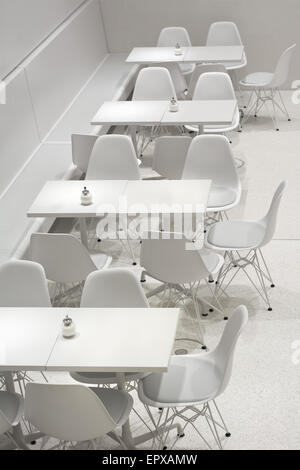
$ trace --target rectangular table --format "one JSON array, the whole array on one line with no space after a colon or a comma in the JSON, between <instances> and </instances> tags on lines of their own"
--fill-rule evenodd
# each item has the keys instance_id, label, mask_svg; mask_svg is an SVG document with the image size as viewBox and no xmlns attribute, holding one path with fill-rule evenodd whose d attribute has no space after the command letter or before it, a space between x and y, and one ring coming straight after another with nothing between
<instances>
[{"instance_id":1,"label":"rectangular table","mask_svg":"<svg viewBox=\"0 0 300 470\"><path fill-rule=\"evenodd\" d=\"M127 371L132 372L158 372L167 371L178 324L179 314L179 309L153 309L149 308L127 309L88 309L48 308L22 309L0 308L1 353L0 358L0 372L4 371L8 391L15 392L12 377L12 371L48 370L55 371L108 372L120 373L120 388L124 389L125 385L123 372ZM76 322L77 333L73 339L63 339L62 334L62 322L67 314ZM123 426L123 437L129 447L133 447L134 443L128 422ZM14 429L14 438L22 448L26 448L26 443L20 425ZM33 437L28 435L29 440ZM139 441L144 438L140 436Z\"/></svg>"},{"instance_id":2,"label":"rectangular table","mask_svg":"<svg viewBox=\"0 0 300 470\"><path fill-rule=\"evenodd\" d=\"M103 104L91 122L92 125L104 125L115 126L119 125L130 126L143 126L192 124L196 124L200 126L207 125L228 125L232 123L233 117L237 104L236 100L219 100L215 101L211 100L191 101L179 101L179 112L169 112L170 103L167 101L139 101L117 102L107 102Z\"/></svg>"},{"instance_id":3,"label":"rectangular table","mask_svg":"<svg viewBox=\"0 0 300 470\"><path fill-rule=\"evenodd\" d=\"M137 125L146 126L154 126L160 122L169 104L167 101L114 101L112 102L105 102L94 117L91 122L92 125L124 125L133 126Z\"/></svg>"},{"instance_id":4,"label":"rectangular table","mask_svg":"<svg viewBox=\"0 0 300 470\"><path fill-rule=\"evenodd\" d=\"M83 244L87 246L86 218L99 216L103 213L123 214L134 215L140 210L150 212L154 205L159 206L155 211L162 214L180 212L198 212L201 208L203 214L206 210L211 181L204 180L184 181L186 180L172 181L165 180L159 181L102 181L53 181L46 183L27 213L28 217L59 217L79 218L81 231L81 237ZM85 185L91 192L94 203L90 206L82 206L80 202L80 194Z\"/></svg>"},{"instance_id":5,"label":"rectangular table","mask_svg":"<svg viewBox=\"0 0 300 470\"><path fill-rule=\"evenodd\" d=\"M183 54L179 56L175 55L175 44L174 47L137 47L133 49L127 58L126 62L130 63L143 64L175 63L214 63L239 62L242 60L244 51L244 46L212 46L186 47L182 48Z\"/></svg>"},{"instance_id":6,"label":"rectangular table","mask_svg":"<svg viewBox=\"0 0 300 470\"><path fill-rule=\"evenodd\" d=\"M200 101L192 100L190 101L180 101L178 112L174 112L166 111L161 122L161 125L196 125L200 126L200 133L202 125L227 125L233 121L234 116L237 106L237 100L204 100Z\"/></svg>"}]
</instances>

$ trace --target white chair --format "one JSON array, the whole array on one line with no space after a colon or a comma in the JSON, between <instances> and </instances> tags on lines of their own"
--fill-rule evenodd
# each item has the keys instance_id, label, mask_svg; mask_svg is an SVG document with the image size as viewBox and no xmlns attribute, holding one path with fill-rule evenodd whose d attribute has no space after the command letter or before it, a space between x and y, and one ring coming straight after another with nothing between
<instances>
[{"instance_id":1,"label":"white chair","mask_svg":"<svg viewBox=\"0 0 300 470\"><path fill-rule=\"evenodd\" d=\"M132 99L134 101L146 101L150 100L161 101L170 101L173 97L177 99L176 91L169 70L163 67L148 67L141 70L138 75ZM138 134L141 138L137 141L137 126L131 126L131 134L135 148L139 156L142 157L144 152L152 140L154 140L160 134L160 126L149 127L140 127Z\"/></svg>"},{"instance_id":2,"label":"white chair","mask_svg":"<svg viewBox=\"0 0 300 470\"><path fill-rule=\"evenodd\" d=\"M156 427L162 429L170 422L174 420L184 420L183 432L190 424L197 433L201 439L210 449L212 448L206 437L202 433L202 428L196 427L196 420L201 417L205 418L208 428L216 442L219 449L223 449L219 429L225 432L226 438L231 436L215 401L226 389L230 380L237 341L248 320L248 313L246 307L240 306L232 314L226 326L222 336L216 348L207 353L181 356L172 356L167 373L157 373L149 375L139 382L138 394L140 399L144 404ZM151 411L151 407L160 408L164 410L157 423ZM166 448L168 433L159 442L162 447ZM177 441L176 440L170 448L173 448Z\"/></svg>"},{"instance_id":3,"label":"white chair","mask_svg":"<svg viewBox=\"0 0 300 470\"><path fill-rule=\"evenodd\" d=\"M167 305L174 302L175 303L187 297L192 299L193 304L200 329L200 343L204 344L202 336L199 301L209 306L211 311L215 310L224 315L222 307L216 299L208 281L210 276L219 272L223 264L223 257L205 249L201 250L197 249L197 244L187 239L184 234L169 233L164 231L163 233L152 232L148 234L148 238L143 241L141 249L141 265L143 270L141 282L145 282L147 276L159 281L164 284L155 289L147 294L147 298L151 297L167 290L169 291L169 295ZM201 283L209 287L209 292L212 298L212 303L198 293ZM207 313L202 313L203 316L207 316Z\"/></svg>"},{"instance_id":4,"label":"white chair","mask_svg":"<svg viewBox=\"0 0 300 470\"><path fill-rule=\"evenodd\" d=\"M93 149L86 176L86 180L140 180L141 178L136 152L131 137L124 135L118 135L113 134L99 137ZM130 235L130 231L118 221L124 231L126 231L126 235L128 242L128 248L134 264L136 266L136 261L133 250L129 241ZM100 221L97 225L96 230L98 241L101 241L103 237L103 222ZM123 246L123 239L120 240Z\"/></svg>"},{"instance_id":5,"label":"white chair","mask_svg":"<svg viewBox=\"0 0 300 470\"><path fill-rule=\"evenodd\" d=\"M272 240L275 231L278 211L282 196L287 183L283 181L277 189L274 195L268 212L265 217L258 221L234 221L220 222L212 226L207 235L206 241L206 245L209 249L219 252L225 253L224 257L225 262L219 273L216 285L216 295L226 291L241 270L244 272L253 287L267 305L269 311L272 311L266 285L269 281L273 289L275 286L261 249ZM251 266L257 278L259 286L258 288L250 274ZM234 276L232 272L234 269Z\"/></svg>"},{"instance_id":6,"label":"white chair","mask_svg":"<svg viewBox=\"0 0 300 470\"><path fill-rule=\"evenodd\" d=\"M23 416L23 409L24 403L23 398L19 395L14 393L10 393L5 391L0 391L0 436L5 436L18 448L18 444L15 442L12 431L14 427L18 426Z\"/></svg>"},{"instance_id":7,"label":"white chair","mask_svg":"<svg viewBox=\"0 0 300 470\"><path fill-rule=\"evenodd\" d=\"M190 47L192 46L190 38L188 33L186 29L182 27L166 27L160 33L157 45L159 47L175 47L177 43L182 47ZM180 69L184 75L189 75L193 72L195 65L187 63L185 64L180 64Z\"/></svg>"},{"instance_id":8,"label":"white chair","mask_svg":"<svg viewBox=\"0 0 300 470\"><path fill-rule=\"evenodd\" d=\"M33 308L42 307L51 307L51 304L48 287L44 269L41 265L35 262L22 260L12 260L3 264L0 268L0 307L29 307Z\"/></svg>"},{"instance_id":9,"label":"white chair","mask_svg":"<svg viewBox=\"0 0 300 470\"><path fill-rule=\"evenodd\" d=\"M43 266L35 262L24 260L12 260L3 264L0 268L0 307L43 308L47 308L51 307L51 303L47 280ZM31 379L25 370L24 372L14 372L14 381L18 384L21 394L24 395L26 382ZM43 378L47 380L44 374L42 373Z\"/></svg>"},{"instance_id":10,"label":"white chair","mask_svg":"<svg viewBox=\"0 0 300 470\"><path fill-rule=\"evenodd\" d=\"M276 130L279 131L278 121L276 115L276 107L287 117L288 121L291 121L291 119L281 94L280 89L285 84L288 79L292 56L296 47L296 43L283 52L278 62L274 73L262 72L257 72L248 75L239 83L244 87L252 90L247 108L247 112L242 123L243 125L249 118L253 111L256 118L264 105L266 105L273 121ZM272 107L271 112L268 105L268 104L271 103ZM278 95L280 101L278 102L275 95ZM255 99L252 104L252 99L254 94Z\"/></svg>"},{"instance_id":11,"label":"white chair","mask_svg":"<svg viewBox=\"0 0 300 470\"><path fill-rule=\"evenodd\" d=\"M209 197L207 209L208 214L214 213L217 217L217 220L223 218L223 214L227 217L226 211L234 207L239 203L241 195L241 187L240 180L238 176L231 147L228 140L225 136L217 135L201 135L193 139L186 158L184 169L182 175L182 179L207 179L212 180L212 184Z\"/></svg>"},{"instance_id":12,"label":"white chair","mask_svg":"<svg viewBox=\"0 0 300 470\"><path fill-rule=\"evenodd\" d=\"M214 22L210 27L208 34L206 45L209 46L244 46L238 29L235 23L231 22ZM241 95L241 91L239 83L237 76L237 71L243 68L247 65L247 59L245 51L240 62L227 62L223 64L230 73L235 87Z\"/></svg>"},{"instance_id":13,"label":"white chair","mask_svg":"<svg viewBox=\"0 0 300 470\"><path fill-rule=\"evenodd\" d=\"M188 136L163 136L156 139L152 163L152 169L165 178L173 180L177 180L181 179L186 159L187 153L192 141L192 138Z\"/></svg>"},{"instance_id":14,"label":"white chair","mask_svg":"<svg viewBox=\"0 0 300 470\"><path fill-rule=\"evenodd\" d=\"M92 151L86 175L86 180L141 180L137 156L130 136L113 134L101 136L97 139Z\"/></svg>"},{"instance_id":15,"label":"white chair","mask_svg":"<svg viewBox=\"0 0 300 470\"><path fill-rule=\"evenodd\" d=\"M192 100L198 80L201 75L205 73L214 72L227 73L226 70L225 66L222 64L215 64L211 63L213 64L198 64L195 68L190 80L186 97L187 100Z\"/></svg>"},{"instance_id":16,"label":"white chair","mask_svg":"<svg viewBox=\"0 0 300 470\"><path fill-rule=\"evenodd\" d=\"M116 431L116 428L125 424L129 417L133 404L133 398L125 392L115 390L91 388L81 385L56 385L32 383L27 385L25 401L25 419L45 435L58 439L60 443L60 448L67 449L67 443L89 441L93 448L97 449L96 439L108 435L115 440L126 450L126 446Z\"/></svg>"},{"instance_id":17,"label":"white chair","mask_svg":"<svg viewBox=\"0 0 300 470\"><path fill-rule=\"evenodd\" d=\"M175 90L178 99L183 100L187 99L186 98L186 94L188 90L188 87L186 79L182 72L180 68L180 65L176 63L164 63L160 65L168 70L169 70Z\"/></svg>"},{"instance_id":18,"label":"white chair","mask_svg":"<svg viewBox=\"0 0 300 470\"><path fill-rule=\"evenodd\" d=\"M44 267L47 279L56 283L56 289L54 294L53 301L61 299L71 297L71 293L75 288L75 295L79 285L83 284L90 273L107 267L111 261L111 258L104 257L101 253L90 254L80 241L72 235L68 234L46 233L34 233L31 237L30 247L31 255L31 259L39 263ZM71 284L75 286L70 290L66 287Z\"/></svg>"},{"instance_id":19,"label":"white chair","mask_svg":"<svg viewBox=\"0 0 300 470\"><path fill-rule=\"evenodd\" d=\"M236 100L235 92L230 78L227 73L213 72L201 74L198 80L193 96L193 100ZM240 114L237 106L232 121L230 125L205 125L203 128L203 133L210 133L225 134L238 128L240 121ZM192 131L197 132L199 128L192 126L185 126Z\"/></svg>"},{"instance_id":20,"label":"white chair","mask_svg":"<svg viewBox=\"0 0 300 470\"><path fill-rule=\"evenodd\" d=\"M72 134L71 138L72 144L72 159L73 163L84 175L86 174L90 158L94 146L99 136L94 135Z\"/></svg>"},{"instance_id":21,"label":"white chair","mask_svg":"<svg viewBox=\"0 0 300 470\"><path fill-rule=\"evenodd\" d=\"M123 268L116 268L99 272L91 273L87 279L82 293L81 304L81 308L149 308L149 303L140 284L132 272ZM115 373L73 372L70 375L77 381L82 383L104 385L111 385L117 383L117 376ZM136 381L145 374L132 373L125 373L125 378L127 382Z\"/></svg>"}]
</instances>

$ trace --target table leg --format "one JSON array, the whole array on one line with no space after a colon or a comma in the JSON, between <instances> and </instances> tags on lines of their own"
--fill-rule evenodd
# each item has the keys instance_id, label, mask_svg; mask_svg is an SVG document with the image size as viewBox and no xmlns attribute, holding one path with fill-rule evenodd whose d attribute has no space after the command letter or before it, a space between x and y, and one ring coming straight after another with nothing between
<instances>
[{"instance_id":1,"label":"table leg","mask_svg":"<svg viewBox=\"0 0 300 470\"><path fill-rule=\"evenodd\" d=\"M80 228L81 240L83 245L87 248L88 246L87 227L86 222L86 218L80 218L79 220Z\"/></svg>"},{"instance_id":2,"label":"table leg","mask_svg":"<svg viewBox=\"0 0 300 470\"><path fill-rule=\"evenodd\" d=\"M28 446L26 444L25 438L20 424L18 425L13 427L13 437L15 441L22 450L29 450ZM15 389L13 377L13 373L11 372L2 372L3 375L5 380L6 390L11 393L15 393Z\"/></svg>"},{"instance_id":3,"label":"table leg","mask_svg":"<svg viewBox=\"0 0 300 470\"><path fill-rule=\"evenodd\" d=\"M122 438L128 450L133 450L135 449L134 440L131 431L129 418L127 422L122 426ZM125 376L123 373L118 373L117 376L118 385L118 389L121 391L126 391L126 387Z\"/></svg>"}]
</instances>

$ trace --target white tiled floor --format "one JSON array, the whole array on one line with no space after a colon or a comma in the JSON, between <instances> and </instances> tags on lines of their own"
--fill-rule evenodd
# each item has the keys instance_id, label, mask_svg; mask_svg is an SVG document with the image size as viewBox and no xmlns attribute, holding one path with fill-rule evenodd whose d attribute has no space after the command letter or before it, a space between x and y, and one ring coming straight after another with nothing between
<instances>
[{"instance_id":1,"label":"white tiled floor","mask_svg":"<svg viewBox=\"0 0 300 470\"><path fill-rule=\"evenodd\" d=\"M263 116L256 120L251 118L245 126L242 134L235 133L233 137L233 146L235 154L246 161L246 169L243 175L243 196L241 204L230 214L230 218L245 217L256 219L264 215L277 185L285 178L288 182L288 187L282 203L275 239L264 251L277 287L270 292L273 312L268 312L254 291L243 276L238 277L229 291L230 301L225 304L230 313L235 306L244 303L249 309L249 322L238 344L231 382L218 402L232 434L225 444L225 449L300 449L300 366L292 363L293 343L300 339L300 224L298 207L300 202L300 106L293 105L289 93L284 93L293 118L292 123L280 122L281 132L274 131L270 120ZM225 323L214 313L207 320L203 321L208 347L213 347L222 333ZM113 266L120 265L128 265L128 256L116 243L104 242L100 248L114 256ZM192 431L186 431L186 437L178 442L175 448L188 449L201 449L202 445ZM178 333L185 329L192 329L192 323L183 311ZM70 380L65 374L50 374L49 379L56 382ZM134 433L143 431L143 426L134 415L132 425ZM104 439L99 442L102 448L111 448L115 445L108 439ZM136 401L136 408L146 416L141 405ZM144 289L153 288L153 283L147 282ZM156 305L159 299L152 299L152 306ZM145 167L142 171L149 174L149 169ZM138 276L140 269L134 268Z\"/></svg>"}]
</instances>

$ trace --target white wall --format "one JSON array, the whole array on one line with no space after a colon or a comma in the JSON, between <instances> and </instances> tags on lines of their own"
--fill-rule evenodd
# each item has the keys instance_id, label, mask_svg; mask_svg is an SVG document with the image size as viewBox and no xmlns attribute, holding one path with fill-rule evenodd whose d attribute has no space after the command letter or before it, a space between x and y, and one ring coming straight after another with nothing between
<instances>
[{"instance_id":1,"label":"white wall","mask_svg":"<svg viewBox=\"0 0 300 470\"><path fill-rule=\"evenodd\" d=\"M259 70L272 71L279 55L285 48L294 43L298 42L298 50L295 54L290 79L300 79L300 30L299 26L300 12L300 0L295 0L99 0L101 4L109 49L111 52L122 51L128 51L135 46L146 46L155 45L160 31L163 27L178 25L186 27L190 33L193 45L204 45L209 26L212 22L228 20L236 22L240 30L245 45L249 63L248 70L252 71Z\"/></svg>"},{"instance_id":2,"label":"white wall","mask_svg":"<svg viewBox=\"0 0 300 470\"><path fill-rule=\"evenodd\" d=\"M26 56L39 44L83 2L83 0L0 0L0 79L5 76Z\"/></svg>"}]
</instances>

